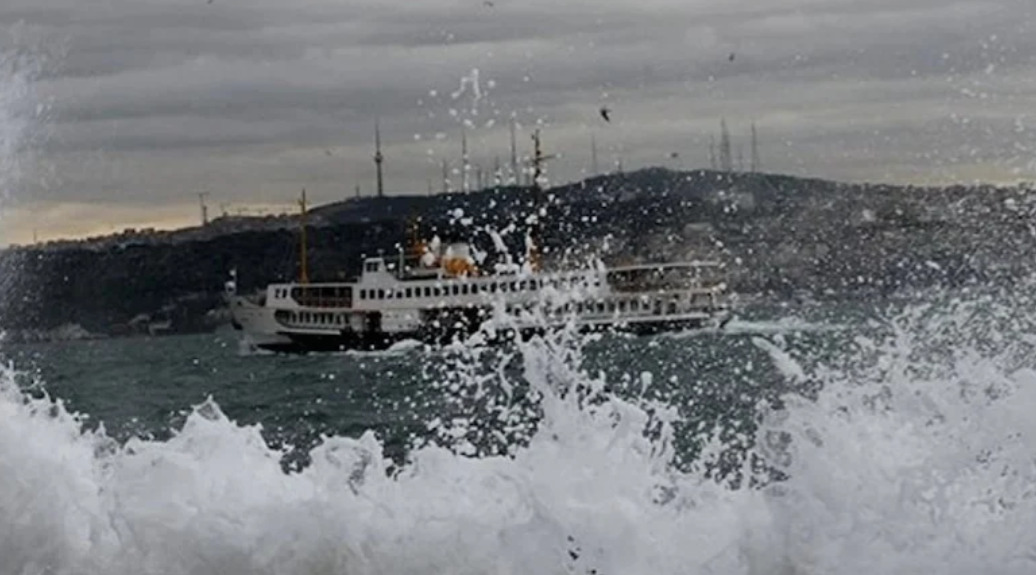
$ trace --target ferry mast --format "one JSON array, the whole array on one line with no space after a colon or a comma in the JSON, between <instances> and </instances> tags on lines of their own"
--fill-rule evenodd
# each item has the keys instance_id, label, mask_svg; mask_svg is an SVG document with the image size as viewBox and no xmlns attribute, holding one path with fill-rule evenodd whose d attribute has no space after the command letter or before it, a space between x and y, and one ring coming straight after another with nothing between
<instances>
[{"instance_id":1,"label":"ferry mast","mask_svg":"<svg viewBox=\"0 0 1036 575\"><path fill-rule=\"evenodd\" d=\"M542 153L540 133L538 128L532 135L534 146L533 157L531 161L533 170L531 189L533 197L533 205L535 217L530 230L531 247L529 257L530 265L534 270L539 271L541 264L540 248L542 223L541 224L542 213L545 209L545 199L544 191L539 183L543 173L543 164L546 160L553 159L556 155L546 155Z\"/></svg>"}]
</instances>

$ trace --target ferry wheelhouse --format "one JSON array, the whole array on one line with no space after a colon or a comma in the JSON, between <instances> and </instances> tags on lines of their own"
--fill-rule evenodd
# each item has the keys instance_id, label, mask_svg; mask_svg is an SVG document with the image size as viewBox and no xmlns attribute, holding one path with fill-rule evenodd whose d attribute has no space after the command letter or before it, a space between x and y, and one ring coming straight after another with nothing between
<instances>
[{"instance_id":1,"label":"ferry wheelhouse","mask_svg":"<svg viewBox=\"0 0 1036 575\"><path fill-rule=\"evenodd\" d=\"M411 257L363 259L361 274L352 281L324 283L295 282L272 284L254 298L237 295L233 280L227 286L234 328L243 331L252 346L268 350L294 352L358 349L382 349L406 338L435 344L474 333L491 317L506 318L497 323L500 334L523 335L568 324L583 330L612 329L640 334L679 329L723 326L730 315L719 263L704 261L629 265L616 267L543 273L532 267L507 266L484 275L471 256L469 246L461 243L440 250L421 245Z\"/></svg>"}]
</instances>

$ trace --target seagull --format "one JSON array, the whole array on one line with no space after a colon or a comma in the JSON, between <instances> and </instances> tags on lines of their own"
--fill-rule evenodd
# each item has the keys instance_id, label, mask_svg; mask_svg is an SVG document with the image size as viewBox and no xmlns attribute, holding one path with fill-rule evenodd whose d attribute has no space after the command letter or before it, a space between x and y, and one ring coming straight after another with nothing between
<instances>
[{"instance_id":1,"label":"seagull","mask_svg":"<svg viewBox=\"0 0 1036 575\"><path fill-rule=\"evenodd\" d=\"M735 60L736 54L733 52L731 52L728 59L729 59L730 62L733 62Z\"/></svg>"},{"instance_id":2,"label":"seagull","mask_svg":"<svg viewBox=\"0 0 1036 575\"><path fill-rule=\"evenodd\" d=\"M600 108L600 113L601 117L607 122L610 122L610 111L607 107L604 107Z\"/></svg>"},{"instance_id":3,"label":"seagull","mask_svg":"<svg viewBox=\"0 0 1036 575\"><path fill-rule=\"evenodd\" d=\"M328 156L332 156L332 152L329 150L325 149L325 154Z\"/></svg>"},{"instance_id":4,"label":"seagull","mask_svg":"<svg viewBox=\"0 0 1036 575\"><path fill-rule=\"evenodd\" d=\"M483 3L484 6L489 7L494 7L495 5L495 3L491 0L484 0Z\"/></svg>"}]
</instances>

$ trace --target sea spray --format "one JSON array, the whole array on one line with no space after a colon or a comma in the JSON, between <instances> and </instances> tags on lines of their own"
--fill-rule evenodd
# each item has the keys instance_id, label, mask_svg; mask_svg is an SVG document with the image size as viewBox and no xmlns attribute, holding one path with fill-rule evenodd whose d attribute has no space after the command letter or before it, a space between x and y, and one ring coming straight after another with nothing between
<instances>
[{"instance_id":1,"label":"sea spray","mask_svg":"<svg viewBox=\"0 0 1036 575\"><path fill-rule=\"evenodd\" d=\"M1030 449L1036 442L1036 425L1029 414L1036 405L1036 359L1025 337L1035 316L1025 295L1004 293L913 307L887 321L885 336L858 338L851 370L820 365L813 371L824 385L814 398L788 394L782 410L763 413L759 450L789 478L770 487L769 510L774 516L774 531L786 533L776 540L772 534L761 555L784 556L789 563L816 573L909 572L917 571L1022 573L1034 568L1036 546L1027 534L1036 515L1036 463ZM774 359L787 367L788 357L775 352Z\"/></svg>"},{"instance_id":2,"label":"sea spray","mask_svg":"<svg viewBox=\"0 0 1036 575\"><path fill-rule=\"evenodd\" d=\"M613 382L587 367L579 344L546 337L513 344L501 373L486 355L470 374L483 376L484 390L504 382L538 391L536 423L513 448L491 452L444 440L414 447L403 466L393 464L375 434L325 437L302 470L286 474L278 463L284 454L263 442L261 427L236 425L211 400L198 405L169 439L113 442L102 429L83 431L83 421L46 394L24 395L5 368L0 406L0 526L0 571L7 573L518 573L913 573L1032 572L1036 467L1030 454L1036 429L1029 414L1036 405L1036 376L1026 327L1033 317L1010 294L908 309L877 321L882 329L851 339L838 357L794 348L766 333L756 343L782 365L783 377L811 381L817 388L805 395L791 390L758 406L758 430L748 438L752 455L783 476L775 480L742 458L741 474L758 479L736 485L710 475L710 464L727 456L732 446L709 429L697 458L688 466L674 466L677 405L642 401L643 386L665 370L634 368L629 376L638 393L615 395ZM430 379L432 389L449 382Z\"/></svg>"}]
</instances>

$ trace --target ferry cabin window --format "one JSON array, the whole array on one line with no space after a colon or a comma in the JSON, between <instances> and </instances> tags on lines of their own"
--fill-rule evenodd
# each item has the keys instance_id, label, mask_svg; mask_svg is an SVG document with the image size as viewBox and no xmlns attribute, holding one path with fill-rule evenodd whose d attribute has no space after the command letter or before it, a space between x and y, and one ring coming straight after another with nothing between
<instances>
[{"instance_id":1,"label":"ferry cabin window","mask_svg":"<svg viewBox=\"0 0 1036 575\"><path fill-rule=\"evenodd\" d=\"M489 285L490 291L492 293L497 293L498 284L494 283Z\"/></svg>"},{"instance_id":2,"label":"ferry cabin window","mask_svg":"<svg viewBox=\"0 0 1036 575\"><path fill-rule=\"evenodd\" d=\"M377 289L377 299L381 300L385 299L385 292L383 289L379 289L378 291Z\"/></svg>"},{"instance_id":3,"label":"ferry cabin window","mask_svg":"<svg viewBox=\"0 0 1036 575\"><path fill-rule=\"evenodd\" d=\"M372 262L367 262L365 267L365 271L370 272L377 272L379 267L378 262L374 261Z\"/></svg>"},{"instance_id":4,"label":"ferry cabin window","mask_svg":"<svg viewBox=\"0 0 1036 575\"><path fill-rule=\"evenodd\" d=\"M405 289L405 298L409 298L413 297L413 289L409 287Z\"/></svg>"}]
</instances>

